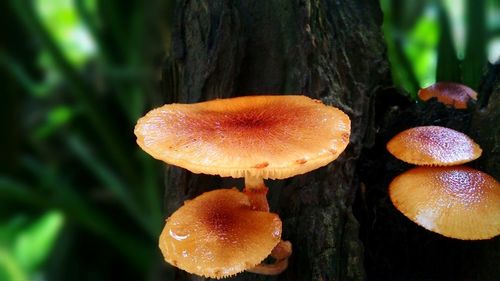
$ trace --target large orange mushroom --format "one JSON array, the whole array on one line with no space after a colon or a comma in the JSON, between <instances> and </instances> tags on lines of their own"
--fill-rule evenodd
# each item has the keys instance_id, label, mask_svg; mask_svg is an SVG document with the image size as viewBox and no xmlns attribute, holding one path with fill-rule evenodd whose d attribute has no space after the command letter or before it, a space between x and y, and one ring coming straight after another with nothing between
<instances>
[{"instance_id":1,"label":"large orange mushroom","mask_svg":"<svg viewBox=\"0 0 500 281\"><path fill-rule=\"evenodd\" d=\"M246 190L260 193L265 187L262 179L281 179L308 172L325 165L336 159L348 144L350 133L350 118L340 110L304 96L249 96L226 99L222 99L192 104L168 104L151 111L138 121L135 132L139 146L154 157L167 163L182 167L194 172L239 178L244 176ZM267 209L265 205L256 208Z\"/></svg>"},{"instance_id":2,"label":"large orange mushroom","mask_svg":"<svg viewBox=\"0 0 500 281\"><path fill-rule=\"evenodd\" d=\"M492 177L484 173L465 166L452 166L450 167L418 167L410 170L396 177L391 183L389 189L391 199L396 208L412 221L427 229L445 236L465 240L471 240L488 239L500 234L500 184Z\"/></svg>"},{"instance_id":3,"label":"large orange mushroom","mask_svg":"<svg viewBox=\"0 0 500 281\"><path fill-rule=\"evenodd\" d=\"M138 121L135 132L139 146L154 157L167 163L179 166L196 173L245 178L244 193L248 196L250 204L254 210L269 211L266 195L268 190L264 183L263 179L281 179L304 173L326 165L337 158L344 150L349 142L350 130L350 118L344 113L335 107L324 105L321 101L302 96L250 96L216 100L192 104L171 104L152 110ZM286 259L291 251L290 243L281 241L276 247L281 251L279 260L280 270L286 269ZM267 268L261 266L255 272L269 272Z\"/></svg>"}]
</instances>

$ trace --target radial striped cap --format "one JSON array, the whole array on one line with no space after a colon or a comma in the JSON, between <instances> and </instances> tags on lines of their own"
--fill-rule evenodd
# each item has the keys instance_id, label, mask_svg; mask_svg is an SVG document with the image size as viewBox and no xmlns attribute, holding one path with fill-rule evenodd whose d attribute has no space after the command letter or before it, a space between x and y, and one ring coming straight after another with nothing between
<instances>
[{"instance_id":1,"label":"radial striped cap","mask_svg":"<svg viewBox=\"0 0 500 281\"><path fill-rule=\"evenodd\" d=\"M420 165L447 166L460 164L472 161L480 157L482 153L481 147L466 135L462 133L448 128L436 126L423 126L409 129L399 133L387 143L387 148L389 152L397 158L403 161L411 164Z\"/></svg>"},{"instance_id":2,"label":"radial striped cap","mask_svg":"<svg viewBox=\"0 0 500 281\"><path fill-rule=\"evenodd\" d=\"M278 215L272 213L252 210L250 203L247 196L235 189L221 189L205 193L186 203L168 219L160 237L159 246L166 261L173 265L191 273L212 278L222 278L239 273L258 264L268 256L280 240L282 225Z\"/></svg>"},{"instance_id":3,"label":"radial striped cap","mask_svg":"<svg viewBox=\"0 0 500 281\"><path fill-rule=\"evenodd\" d=\"M350 118L340 110L304 96L250 96L236 98L215 100L193 104L171 104L152 110L138 121L135 132L139 146L155 158L187 169L193 172L235 177L255 176L264 178L279 179L305 173L325 165L334 160L343 152L349 142L350 132Z\"/></svg>"}]
</instances>

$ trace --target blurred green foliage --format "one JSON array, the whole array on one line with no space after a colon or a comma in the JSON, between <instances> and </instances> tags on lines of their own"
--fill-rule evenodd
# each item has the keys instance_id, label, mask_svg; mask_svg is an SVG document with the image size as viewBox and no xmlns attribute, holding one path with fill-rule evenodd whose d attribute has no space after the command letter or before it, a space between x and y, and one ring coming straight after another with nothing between
<instances>
[{"instance_id":1,"label":"blurred green foliage","mask_svg":"<svg viewBox=\"0 0 500 281\"><path fill-rule=\"evenodd\" d=\"M394 82L415 97L418 89L425 87L437 81L450 81L462 83L476 89L487 65L488 59L493 63L500 58L500 44L496 43L500 38L500 3L496 0L440 0L414 1L380 0L385 17L383 28L388 48L388 56L391 63Z\"/></svg>"},{"instance_id":2,"label":"blurred green foliage","mask_svg":"<svg viewBox=\"0 0 500 281\"><path fill-rule=\"evenodd\" d=\"M66 60L72 65L78 68L82 67L91 59L96 55L97 50L93 39L90 34L88 29L75 7L73 1L65 0L39 0L35 2L35 9L41 20L42 25L48 30L50 34L57 43ZM96 1L85 1L81 4L88 10L90 14L95 14L96 5ZM45 65L46 70L54 69L53 65ZM45 60L50 61L50 54L44 54Z\"/></svg>"},{"instance_id":3,"label":"blurred green foliage","mask_svg":"<svg viewBox=\"0 0 500 281\"><path fill-rule=\"evenodd\" d=\"M0 236L0 280L13 281L35 279L44 260L47 259L57 238L63 224L63 215L58 211L49 211L40 218L30 221L25 217L18 214L4 222L0 222L1 229Z\"/></svg>"},{"instance_id":4,"label":"blurred green foliage","mask_svg":"<svg viewBox=\"0 0 500 281\"><path fill-rule=\"evenodd\" d=\"M0 280L82 280L147 279L162 262L157 247L157 237L163 223L162 204L162 165L137 148L133 131L136 120L152 106L161 104L162 97L158 92L158 76L170 25L172 1L147 1L47 0L10 0L1 4L6 12L2 22L9 40L0 50L1 77L4 90L0 107L4 144L1 152L2 158L0 177Z\"/></svg>"},{"instance_id":5,"label":"blurred green foliage","mask_svg":"<svg viewBox=\"0 0 500 281\"><path fill-rule=\"evenodd\" d=\"M158 89L162 57L168 50L173 6L172 1L98 0L9 0L0 4L5 12L0 23L9 39L0 49L0 66L3 89L0 110L2 148L0 169L0 280L147 280L160 279L158 273L162 261L157 248L157 237L164 219L162 212L162 165L145 154L136 146L133 130L137 118L149 109L162 103L162 96ZM458 81L476 88L488 58L497 59L500 53L500 4L495 0L425 1L381 0L385 16L383 27L395 83L414 96L419 88L439 80Z\"/></svg>"}]
</instances>

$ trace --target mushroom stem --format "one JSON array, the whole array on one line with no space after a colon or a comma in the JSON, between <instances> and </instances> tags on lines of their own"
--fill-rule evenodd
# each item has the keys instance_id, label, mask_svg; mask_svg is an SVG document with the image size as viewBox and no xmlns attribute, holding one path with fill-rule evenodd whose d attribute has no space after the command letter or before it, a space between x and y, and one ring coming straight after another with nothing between
<instances>
[{"instance_id":1,"label":"mushroom stem","mask_svg":"<svg viewBox=\"0 0 500 281\"><path fill-rule=\"evenodd\" d=\"M250 272L265 275L277 275L283 272L287 268L288 264L288 259L292 252L292 244L288 241L280 241L276 247L272 251L270 255L277 260L273 264L268 264L262 263L246 271Z\"/></svg>"},{"instance_id":2,"label":"mushroom stem","mask_svg":"<svg viewBox=\"0 0 500 281\"><path fill-rule=\"evenodd\" d=\"M288 259L288 258L292 253L292 245L290 241L285 241L281 240L275 247L272 251L270 255L277 260L281 260Z\"/></svg>"},{"instance_id":3,"label":"mushroom stem","mask_svg":"<svg viewBox=\"0 0 500 281\"><path fill-rule=\"evenodd\" d=\"M277 261L276 263L270 264L260 264L250 269L247 269L248 272L265 275L277 275L281 273L287 268L288 264L288 259L283 259L285 260Z\"/></svg>"},{"instance_id":4,"label":"mushroom stem","mask_svg":"<svg viewBox=\"0 0 500 281\"><path fill-rule=\"evenodd\" d=\"M244 193L247 195L254 210L264 211L269 212L269 205L267 199L267 195L268 189L265 185L262 177L246 176L245 179L245 184Z\"/></svg>"},{"instance_id":5,"label":"mushroom stem","mask_svg":"<svg viewBox=\"0 0 500 281\"><path fill-rule=\"evenodd\" d=\"M264 183L264 181L262 177L250 176L245 176L245 188L248 189L267 189Z\"/></svg>"}]
</instances>

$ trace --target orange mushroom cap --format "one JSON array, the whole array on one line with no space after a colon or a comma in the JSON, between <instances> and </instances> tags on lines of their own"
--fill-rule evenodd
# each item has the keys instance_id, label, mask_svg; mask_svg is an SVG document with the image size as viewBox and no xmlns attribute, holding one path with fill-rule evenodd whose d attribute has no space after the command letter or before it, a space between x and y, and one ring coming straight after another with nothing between
<instances>
[{"instance_id":1,"label":"orange mushroom cap","mask_svg":"<svg viewBox=\"0 0 500 281\"><path fill-rule=\"evenodd\" d=\"M152 110L138 121L135 132L139 146L154 157L168 163L182 167L196 173L215 174L222 176L241 177L252 176L275 179L285 178L310 171L325 165L336 159L348 144L350 133L350 118L340 110L304 96L250 96L216 100L192 104L171 104Z\"/></svg>"},{"instance_id":2,"label":"orange mushroom cap","mask_svg":"<svg viewBox=\"0 0 500 281\"><path fill-rule=\"evenodd\" d=\"M427 229L448 237L466 240L488 239L500 234L500 185L494 178L484 173L465 166L453 166L449 167L418 167L410 170L396 177L390 184L389 191L391 199L396 208L412 221Z\"/></svg>"},{"instance_id":3,"label":"orange mushroom cap","mask_svg":"<svg viewBox=\"0 0 500 281\"><path fill-rule=\"evenodd\" d=\"M462 133L448 128L437 126L423 126L409 129L399 133L387 143L387 148L389 152L397 158L408 163L418 165L428 165L445 166L461 164L474 160L480 157L482 153L481 147L466 135Z\"/></svg>"},{"instance_id":4,"label":"orange mushroom cap","mask_svg":"<svg viewBox=\"0 0 500 281\"><path fill-rule=\"evenodd\" d=\"M444 104L452 106L457 109L467 109L467 103L471 100L477 100L477 93L470 88L464 85L456 83L446 82L438 82L428 87L419 90L418 95L421 100L426 101L432 98L437 98L438 101Z\"/></svg>"},{"instance_id":5,"label":"orange mushroom cap","mask_svg":"<svg viewBox=\"0 0 500 281\"><path fill-rule=\"evenodd\" d=\"M187 202L168 219L160 237L159 246L166 261L188 272L212 278L221 278L233 275L255 266L265 259L280 241L282 225L278 215L272 213L252 210L247 196L235 189L221 189L204 193L192 200Z\"/></svg>"}]
</instances>

